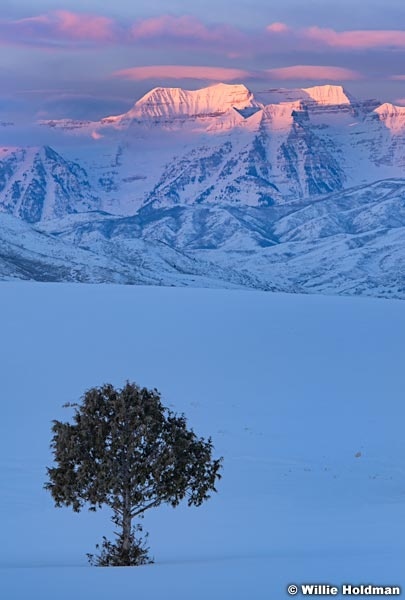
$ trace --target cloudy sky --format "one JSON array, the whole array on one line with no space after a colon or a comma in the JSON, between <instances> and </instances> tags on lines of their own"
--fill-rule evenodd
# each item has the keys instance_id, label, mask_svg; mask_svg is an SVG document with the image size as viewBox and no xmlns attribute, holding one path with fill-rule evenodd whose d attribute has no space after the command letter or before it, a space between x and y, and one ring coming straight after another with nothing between
<instances>
[{"instance_id":1,"label":"cloudy sky","mask_svg":"<svg viewBox=\"0 0 405 600\"><path fill-rule=\"evenodd\" d=\"M96 118L125 111L145 92L158 85L193 89L217 82L242 82L255 91L274 87L303 87L326 83L341 83L355 95L364 98L374 97L405 105L405 8L403 0L225 0L153 0L149 2L142 0L64 0L1 0L0 17L0 65L3 89L0 93L0 119L52 117Z\"/></svg>"}]
</instances>

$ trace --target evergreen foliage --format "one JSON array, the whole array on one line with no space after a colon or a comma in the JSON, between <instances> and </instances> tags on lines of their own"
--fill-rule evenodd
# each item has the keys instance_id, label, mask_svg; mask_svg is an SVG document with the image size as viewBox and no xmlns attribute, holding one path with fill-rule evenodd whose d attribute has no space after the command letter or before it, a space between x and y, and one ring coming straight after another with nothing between
<instances>
[{"instance_id":1,"label":"evergreen foliage","mask_svg":"<svg viewBox=\"0 0 405 600\"><path fill-rule=\"evenodd\" d=\"M129 539L129 547L127 553L123 553L123 547L124 541L122 532L117 535L117 541L114 543L110 541L104 536L101 546L101 550L100 554L96 555L89 553L87 555L89 562L92 566L122 566L128 565L137 566L154 563L147 553L149 549L146 545L146 540L143 540L141 536L136 537L136 532L142 533L142 528L140 524L136 524L132 529ZM100 545L96 543L96 549L100 550ZM148 534L144 536L147 538Z\"/></svg>"},{"instance_id":2,"label":"evergreen foliage","mask_svg":"<svg viewBox=\"0 0 405 600\"><path fill-rule=\"evenodd\" d=\"M220 473L222 458L212 459L213 444L211 439L198 438L192 429L188 429L184 415L177 415L162 405L159 392L140 387L136 384L127 382L123 389L116 389L110 384L88 390L83 396L81 404L68 405L76 407L72 423L53 420L51 445L56 466L47 468L49 480L44 487L50 491L57 507L70 506L78 513L86 504L92 512L107 504L113 511L112 521L119 529L115 543L103 538L102 551L98 558L88 554L91 563L101 566L126 566L144 564L150 561L144 541L135 534L142 531L140 525L133 527L134 518L142 518L146 510L166 502L175 508L185 497L189 506L199 506L216 490L215 485Z\"/></svg>"}]
</instances>

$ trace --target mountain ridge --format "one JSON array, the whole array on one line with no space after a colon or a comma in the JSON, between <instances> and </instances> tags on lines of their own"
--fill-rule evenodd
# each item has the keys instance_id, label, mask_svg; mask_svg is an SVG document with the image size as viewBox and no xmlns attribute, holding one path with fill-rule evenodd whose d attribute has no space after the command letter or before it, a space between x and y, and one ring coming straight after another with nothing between
<instances>
[{"instance_id":1,"label":"mountain ridge","mask_svg":"<svg viewBox=\"0 0 405 600\"><path fill-rule=\"evenodd\" d=\"M330 85L290 90L269 90L255 95L243 84L219 84L191 92L180 88L153 88L126 113L94 122L50 121L44 124L50 126L56 141L70 140L64 147L0 147L0 211L19 218L32 228L31 250L22 248L23 263L31 251L33 263L29 269L35 279L41 271L54 278L63 270L51 267L58 252L53 250L45 262L35 254L34 247L52 239L70 266L60 277L76 277L99 281L104 272L107 281L172 285L234 286L294 292L345 293L405 298L401 275L405 266L405 107L356 99L343 86ZM11 241L9 237L0 241L5 257ZM29 227L23 231L26 241L31 236ZM22 260L14 250L15 265ZM91 268L83 269L88 256ZM2 276L11 276L8 267ZM17 277L23 272L16 266Z\"/></svg>"}]
</instances>

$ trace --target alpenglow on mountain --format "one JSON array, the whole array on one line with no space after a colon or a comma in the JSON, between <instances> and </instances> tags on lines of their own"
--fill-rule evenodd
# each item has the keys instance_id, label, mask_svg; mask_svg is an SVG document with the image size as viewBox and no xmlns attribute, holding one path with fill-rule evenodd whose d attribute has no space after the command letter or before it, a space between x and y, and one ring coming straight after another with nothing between
<instances>
[{"instance_id":1,"label":"alpenglow on mountain","mask_svg":"<svg viewBox=\"0 0 405 600\"><path fill-rule=\"evenodd\" d=\"M220 84L192 91L175 88L155 88L135 103L127 113L95 121L51 120L36 123L37 137L29 147L0 145L0 277L54 281L83 281L227 287L250 287L267 290L363 295L405 298L405 107L374 101L359 101L341 86L328 85L299 89L271 89L254 94L243 85Z\"/></svg>"}]
</instances>

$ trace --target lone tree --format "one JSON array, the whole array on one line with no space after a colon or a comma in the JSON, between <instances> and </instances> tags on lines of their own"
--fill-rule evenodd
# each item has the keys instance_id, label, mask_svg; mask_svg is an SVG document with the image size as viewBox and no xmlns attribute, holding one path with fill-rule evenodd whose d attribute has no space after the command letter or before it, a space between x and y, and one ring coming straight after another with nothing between
<instances>
[{"instance_id":1,"label":"lone tree","mask_svg":"<svg viewBox=\"0 0 405 600\"><path fill-rule=\"evenodd\" d=\"M213 446L211 439L198 438L192 429L188 429L184 415L177 415L162 405L159 392L140 387L136 384L127 382L123 389L116 389L110 384L88 390L83 396L81 404L67 404L75 407L74 424L53 420L51 445L56 466L47 469L49 480L44 487L50 491L57 506L67 505L78 513L86 504L92 512L107 504L113 511L112 521L118 529L114 543L103 537L102 550L99 556L88 555L90 562L99 566L126 566L143 564L150 562L144 540L136 537L136 532L142 531L140 524L133 526L134 519L142 517L146 510L164 503L176 506L186 497L189 506L200 506L215 490L216 481L220 476L222 458L212 459Z\"/></svg>"}]
</instances>

